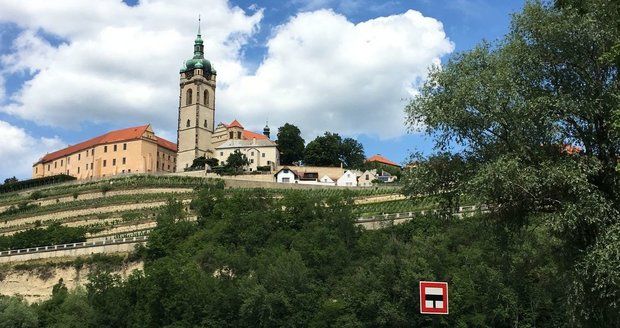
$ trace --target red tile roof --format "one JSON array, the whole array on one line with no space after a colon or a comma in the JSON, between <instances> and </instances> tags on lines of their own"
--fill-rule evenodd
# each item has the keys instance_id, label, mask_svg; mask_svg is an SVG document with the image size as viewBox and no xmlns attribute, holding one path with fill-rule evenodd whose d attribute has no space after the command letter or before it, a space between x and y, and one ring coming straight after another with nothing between
<instances>
[{"instance_id":1,"label":"red tile roof","mask_svg":"<svg viewBox=\"0 0 620 328\"><path fill-rule=\"evenodd\" d=\"M158 145L169 150L174 151L172 152L177 152L177 144L169 141L163 138L159 137L156 136Z\"/></svg>"},{"instance_id":2,"label":"red tile roof","mask_svg":"<svg viewBox=\"0 0 620 328\"><path fill-rule=\"evenodd\" d=\"M266 140L268 139L265 135L246 130L243 130L242 134L242 138L245 140L250 140L255 139L259 140L261 139Z\"/></svg>"},{"instance_id":3,"label":"red tile roof","mask_svg":"<svg viewBox=\"0 0 620 328\"><path fill-rule=\"evenodd\" d=\"M392 161L384 157L379 154L378 154L371 157L366 160L368 162L376 162L388 165L400 167L401 166Z\"/></svg>"},{"instance_id":4,"label":"red tile roof","mask_svg":"<svg viewBox=\"0 0 620 328\"><path fill-rule=\"evenodd\" d=\"M227 126L228 128L232 127L245 128L241 125L240 121L239 123L236 119L228 125Z\"/></svg>"},{"instance_id":5,"label":"red tile roof","mask_svg":"<svg viewBox=\"0 0 620 328\"><path fill-rule=\"evenodd\" d=\"M45 156L38 161L42 163L47 162L99 145L118 142L134 140L140 139L150 125L145 125L118 130L112 131L85 141L45 155ZM176 144L159 137L157 137L157 143L161 146L176 152Z\"/></svg>"}]
</instances>

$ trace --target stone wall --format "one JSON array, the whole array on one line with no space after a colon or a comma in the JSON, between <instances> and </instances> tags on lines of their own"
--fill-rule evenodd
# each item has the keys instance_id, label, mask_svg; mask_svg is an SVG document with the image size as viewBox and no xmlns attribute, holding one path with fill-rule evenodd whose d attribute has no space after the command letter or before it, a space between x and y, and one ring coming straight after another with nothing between
<instances>
[{"instance_id":1,"label":"stone wall","mask_svg":"<svg viewBox=\"0 0 620 328\"><path fill-rule=\"evenodd\" d=\"M38 269L35 265L32 270L17 270L13 268L0 272L0 294L10 296L21 296L27 301L31 303L45 300L51 297L53 287L61 278L68 289L71 290L79 286L83 286L88 282L87 277L92 268L86 265L79 270L72 266L60 267L49 266L43 263ZM128 277L134 270L143 270L143 262L132 262L124 265L120 268L113 272L124 278Z\"/></svg>"}]
</instances>

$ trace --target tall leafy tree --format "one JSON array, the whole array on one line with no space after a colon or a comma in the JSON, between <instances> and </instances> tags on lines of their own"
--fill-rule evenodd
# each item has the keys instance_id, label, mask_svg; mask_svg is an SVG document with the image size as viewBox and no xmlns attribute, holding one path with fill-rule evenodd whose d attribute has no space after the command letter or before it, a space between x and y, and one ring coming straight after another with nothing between
<instances>
[{"instance_id":1,"label":"tall leafy tree","mask_svg":"<svg viewBox=\"0 0 620 328\"><path fill-rule=\"evenodd\" d=\"M464 196L492 206L492 212L489 216L508 232L507 241L518 237L523 229L542 224L549 225L551 233L562 241L563 248L556 259L570 269L571 283L566 296L571 302L573 325L599 326L620 325L620 286L617 274L620 270L620 261L608 261L620 252L620 239L611 236L620 229L620 188L617 167L620 154L620 139L613 127L620 104L620 82L618 78L618 63L612 55L620 37L617 26L620 17L613 0L576 1L564 1L558 5L528 1L522 13L514 16L510 33L496 45L484 43L468 52L454 56L442 69L434 69L419 95L406 108L410 127L424 122L428 133L437 136L437 149L448 150L456 143L463 149L459 155L466 163L458 175L441 174L444 167L435 157L420 163L419 170L432 173L410 180L408 192L413 195L430 189ZM421 184L418 178L427 180Z\"/></svg>"},{"instance_id":2,"label":"tall leafy tree","mask_svg":"<svg viewBox=\"0 0 620 328\"><path fill-rule=\"evenodd\" d=\"M351 138L342 139L342 137L336 133L325 132L324 136L319 136L309 143L304 154L304 160L306 164L321 166L338 166L343 165L350 168L359 168L363 166L365 158L363 145L356 140Z\"/></svg>"},{"instance_id":3,"label":"tall leafy tree","mask_svg":"<svg viewBox=\"0 0 620 328\"><path fill-rule=\"evenodd\" d=\"M356 140L352 138L344 138L341 143L340 152L341 160L345 167L356 168L361 168L364 164L365 160L365 156L364 149L362 144Z\"/></svg>"},{"instance_id":4,"label":"tall leafy tree","mask_svg":"<svg viewBox=\"0 0 620 328\"><path fill-rule=\"evenodd\" d=\"M304 153L304 146L305 142L301 135L300 129L296 126L292 124L286 123L278 129L277 139L278 149L280 150L281 154L280 160L282 164L289 165L296 161L302 160Z\"/></svg>"},{"instance_id":5,"label":"tall leafy tree","mask_svg":"<svg viewBox=\"0 0 620 328\"><path fill-rule=\"evenodd\" d=\"M249 165L249 161L246 155L237 150L235 152L231 153L226 161L226 167L234 171L235 172L240 172L245 166Z\"/></svg>"},{"instance_id":6,"label":"tall leafy tree","mask_svg":"<svg viewBox=\"0 0 620 328\"><path fill-rule=\"evenodd\" d=\"M317 137L307 145L304 154L304 161L306 164L320 166L340 166L341 162L341 158L340 154L341 150L342 138L336 133L325 132L325 135Z\"/></svg>"}]
</instances>

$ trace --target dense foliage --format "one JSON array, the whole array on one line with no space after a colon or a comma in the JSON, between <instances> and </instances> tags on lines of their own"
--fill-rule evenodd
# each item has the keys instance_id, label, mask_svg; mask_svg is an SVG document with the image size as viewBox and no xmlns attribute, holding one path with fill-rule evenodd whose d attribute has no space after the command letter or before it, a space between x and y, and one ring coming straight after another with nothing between
<instances>
[{"instance_id":1,"label":"dense foliage","mask_svg":"<svg viewBox=\"0 0 620 328\"><path fill-rule=\"evenodd\" d=\"M355 227L350 198L340 195L336 197L291 191L278 198L260 190L249 191L225 190L220 183L205 187L190 205L198 214L198 222L190 222L184 217L181 203L171 202L158 217L158 227L152 232L147 247L140 251L146 260L144 272L136 272L125 281L103 270L90 276L85 290L67 291L61 284L56 286L51 300L29 307L10 299L1 300L8 307L0 307L0 317L23 321L26 328L33 322L45 327L234 327L469 327L512 327L516 326L561 327L567 320L563 305L564 278L557 262L549 261L560 243L549 236L544 225L522 231L519 240L505 240L502 229L492 229L491 220L481 216L464 220L457 219L441 220L434 216L421 217L408 223L375 231L363 231ZM442 280L450 282L451 314L440 319L419 314L418 284L419 280Z\"/></svg>"},{"instance_id":2,"label":"dense foliage","mask_svg":"<svg viewBox=\"0 0 620 328\"><path fill-rule=\"evenodd\" d=\"M42 246L63 244L67 243L82 242L86 240L85 235L86 229L82 227L70 227L62 226L58 223L54 223L45 228L40 228L30 229L16 233L12 235L0 236L0 250L18 249Z\"/></svg>"},{"instance_id":3,"label":"dense foliage","mask_svg":"<svg viewBox=\"0 0 620 328\"><path fill-rule=\"evenodd\" d=\"M522 13L514 16L510 33L497 45L483 44L470 51L454 57L444 67L431 72L429 80L407 109L411 126L425 125L429 134L436 136L439 153L428 158L418 158L418 166L409 178L408 192L412 194L433 194L441 198L447 214L456 208L463 196L492 206L492 224L506 231L507 240L519 240L524 232L544 226L548 238L559 238L559 248L548 260L561 263L562 275L567 278L563 304L571 314L571 326L620 326L620 238L620 177L617 170L620 153L620 139L617 128L620 103L620 84L615 50L620 41L620 14L618 1L591 0L587 1L562 1L556 6L535 2L527 3ZM462 150L457 153L448 151L455 142Z\"/></svg>"},{"instance_id":4,"label":"dense foliage","mask_svg":"<svg viewBox=\"0 0 620 328\"><path fill-rule=\"evenodd\" d=\"M287 123L278 128L277 141L278 149L281 153L280 158L280 162L284 165L290 165L303 159L305 141L301 136L301 131L297 126Z\"/></svg>"},{"instance_id":5,"label":"dense foliage","mask_svg":"<svg viewBox=\"0 0 620 328\"><path fill-rule=\"evenodd\" d=\"M52 184L75 180L77 178L67 175L61 174L47 177L31 179L21 181L17 181L17 179L12 178L6 179L4 184L0 185L0 194L5 193L17 191L29 188L37 187Z\"/></svg>"},{"instance_id":6,"label":"dense foliage","mask_svg":"<svg viewBox=\"0 0 620 328\"><path fill-rule=\"evenodd\" d=\"M363 145L356 140L351 138L343 138L336 133L325 132L324 136L318 136L312 141L308 143L304 152L304 160L305 164L319 166L338 166L342 165L348 168L358 168L364 165L365 157Z\"/></svg>"}]
</instances>

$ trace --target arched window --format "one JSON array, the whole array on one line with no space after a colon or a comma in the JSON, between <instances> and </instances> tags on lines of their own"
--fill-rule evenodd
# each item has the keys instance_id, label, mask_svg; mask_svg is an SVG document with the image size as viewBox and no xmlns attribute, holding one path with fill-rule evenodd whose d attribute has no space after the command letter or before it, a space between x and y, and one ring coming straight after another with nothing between
<instances>
[{"instance_id":1,"label":"arched window","mask_svg":"<svg viewBox=\"0 0 620 328\"><path fill-rule=\"evenodd\" d=\"M188 119L186 123L186 127L190 127L191 121L190 123L190 119Z\"/></svg>"},{"instance_id":2,"label":"arched window","mask_svg":"<svg viewBox=\"0 0 620 328\"><path fill-rule=\"evenodd\" d=\"M188 105L192 104L192 89L188 89L186 95L186 105Z\"/></svg>"},{"instance_id":3,"label":"arched window","mask_svg":"<svg viewBox=\"0 0 620 328\"><path fill-rule=\"evenodd\" d=\"M204 93L204 97L203 99L204 105L208 105L209 103L209 94L208 90L205 90Z\"/></svg>"}]
</instances>

